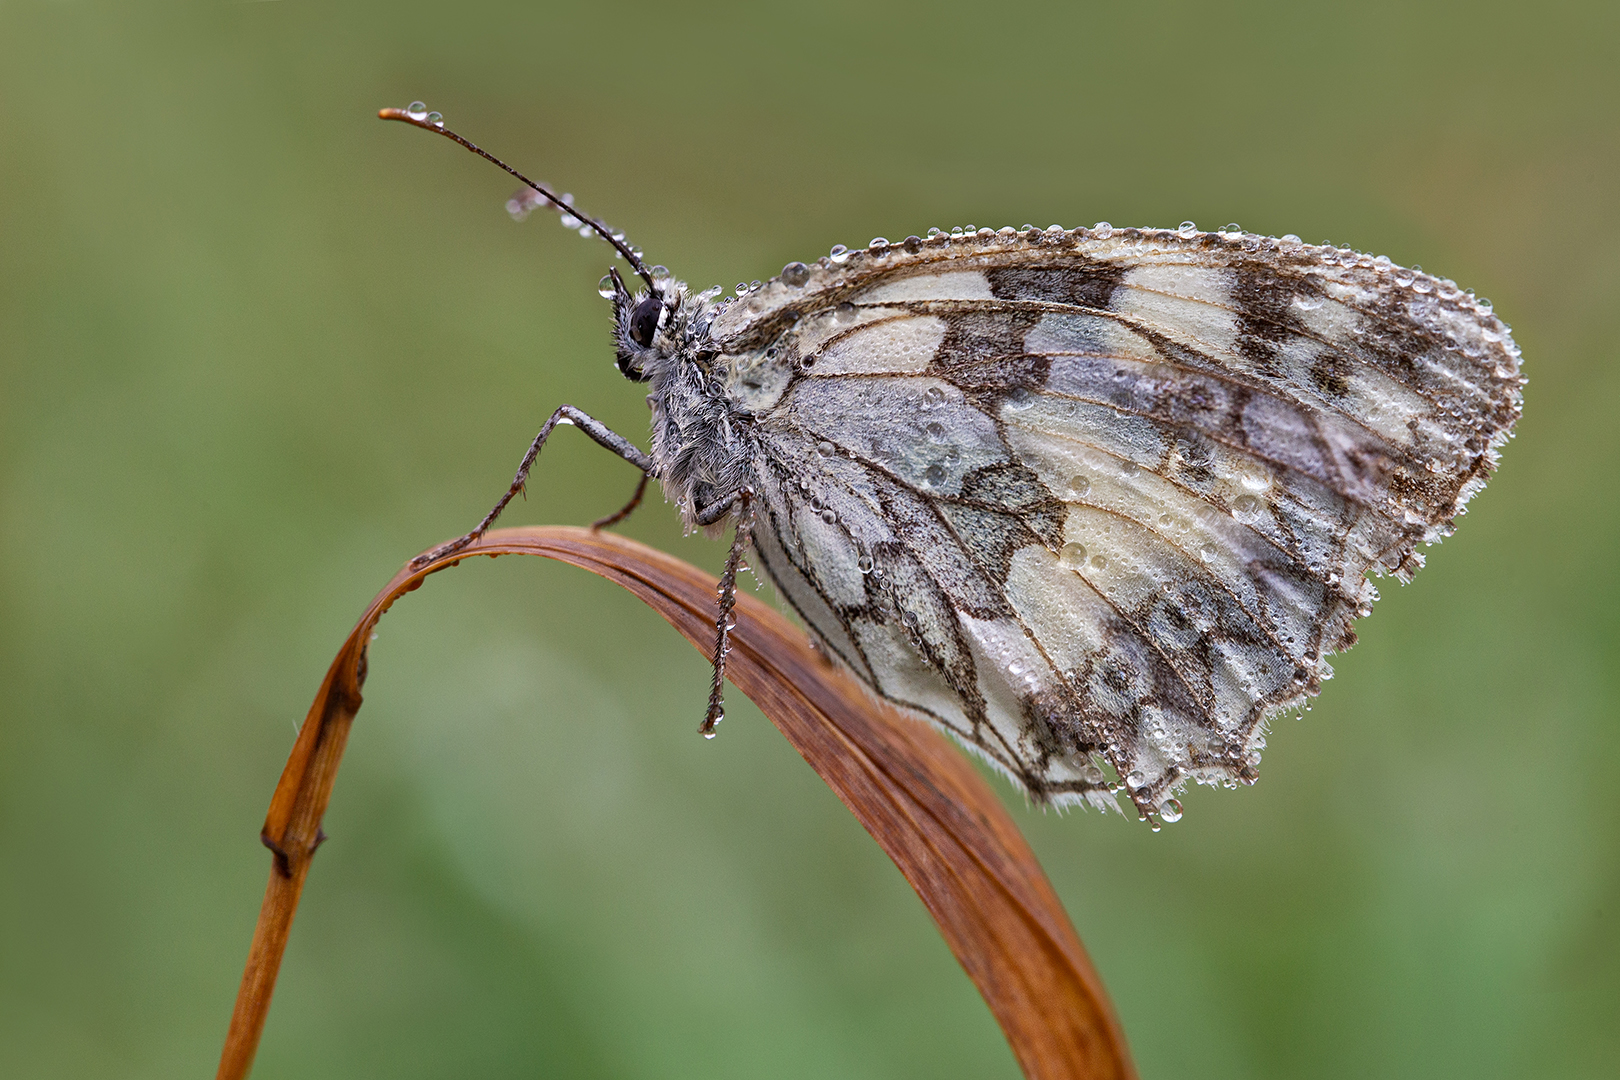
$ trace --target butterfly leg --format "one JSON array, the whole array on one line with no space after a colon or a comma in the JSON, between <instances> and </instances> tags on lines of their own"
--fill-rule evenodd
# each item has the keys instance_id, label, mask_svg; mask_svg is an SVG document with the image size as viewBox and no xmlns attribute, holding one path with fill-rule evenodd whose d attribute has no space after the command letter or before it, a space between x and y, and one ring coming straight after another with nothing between
<instances>
[{"instance_id":1,"label":"butterfly leg","mask_svg":"<svg viewBox=\"0 0 1620 1080\"><path fill-rule=\"evenodd\" d=\"M737 505L738 513L733 540L718 587L719 609L711 688L706 715L698 730L707 738L713 738L715 725L723 718L723 684L732 618L736 597L736 577L750 537L753 520L753 495L750 489L744 488L718 508L723 511ZM723 516L712 507L702 515L710 517L711 523Z\"/></svg>"},{"instance_id":2,"label":"butterfly leg","mask_svg":"<svg viewBox=\"0 0 1620 1080\"><path fill-rule=\"evenodd\" d=\"M643 472L632 496L628 503L615 513L592 522L591 529L598 530L615 524L627 518L639 505L643 498L650 474Z\"/></svg>"},{"instance_id":3,"label":"butterfly leg","mask_svg":"<svg viewBox=\"0 0 1620 1080\"><path fill-rule=\"evenodd\" d=\"M652 460L636 446L582 411L565 404L555 411L540 430L521 462L512 484L491 510L471 532L412 560L411 567L416 568L465 548L483 535L513 498L524 491L527 478L545 442L555 427L562 423L577 427L594 441L619 455L642 471L644 486L647 476L655 470ZM627 508L611 520L616 520L634 508L642 489L638 487L637 496Z\"/></svg>"}]
</instances>

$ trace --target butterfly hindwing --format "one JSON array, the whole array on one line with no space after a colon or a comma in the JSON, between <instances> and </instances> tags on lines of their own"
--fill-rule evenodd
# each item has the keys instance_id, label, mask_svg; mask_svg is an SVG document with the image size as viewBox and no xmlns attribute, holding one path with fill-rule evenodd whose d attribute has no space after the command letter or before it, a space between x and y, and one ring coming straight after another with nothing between
<instances>
[{"instance_id":1,"label":"butterfly hindwing","mask_svg":"<svg viewBox=\"0 0 1620 1080\"><path fill-rule=\"evenodd\" d=\"M763 505L753 536L760 562L826 647L881 695L927 715L1046 801L1111 803L1105 763L1146 813L1187 780L1251 780L1267 717L1301 703L1330 673L1325 657L1354 643L1351 623L1375 597L1368 571L1410 576L1422 563L1415 546L1439 539L1487 475L1519 409L1517 354L1499 321L1452 286L1362 255L1238 234L1004 232L871 248L740 297L713 321L719 372L752 379L746 405L759 434L756 472Z\"/></svg>"}]
</instances>

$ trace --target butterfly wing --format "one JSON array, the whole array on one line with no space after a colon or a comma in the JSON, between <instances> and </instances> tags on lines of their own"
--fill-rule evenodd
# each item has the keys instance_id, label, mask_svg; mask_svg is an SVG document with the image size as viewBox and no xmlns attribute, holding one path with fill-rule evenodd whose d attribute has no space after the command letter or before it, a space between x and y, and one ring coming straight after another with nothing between
<instances>
[{"instance_id":1,"label":"butterfly wing","mask_svg":"<svg viewBox=\"0 0 1620 1080\"><path fill-rule=\"evenodd\" d=\"M1113 804L1105 763L1145 814L1187 781L1251 781L1269 717L1303 703L1331 673L1325 656L1354 644L1353 622L1376 597L1368 572L1409 578L1423 562L1417 545L1439 540L1488 476L1520 410L1518 351L1490 310L1450 284L1364 256L1240 233L987 231L854 252L738 298L710 328L732 370L787 370L755 415L761 513L754 536L760 562L824 644L880 695L932 718L1044 801Z\"/></svg>"}]
</instances>

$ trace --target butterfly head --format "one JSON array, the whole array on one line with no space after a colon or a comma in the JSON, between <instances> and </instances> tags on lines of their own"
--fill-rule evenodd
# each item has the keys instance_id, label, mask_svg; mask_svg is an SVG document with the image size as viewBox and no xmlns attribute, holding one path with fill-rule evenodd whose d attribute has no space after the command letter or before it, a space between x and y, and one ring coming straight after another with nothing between
<instances>
[{"instance_id":1,"label":"butterfly head","mask_svg":"<svg viewBox=\"0 0 1620 1080\"><path fill-rule=\"evenodd\" d=\"M603 282L602 294L613 301L617 369L628 379L638 382L649 382L662 370L667 369L689 337L694 315L701 305L687 295L685 284L666 276L655 276L653 286L632 294L616 270L611 270Z\"/></svg>"}]
</instances>

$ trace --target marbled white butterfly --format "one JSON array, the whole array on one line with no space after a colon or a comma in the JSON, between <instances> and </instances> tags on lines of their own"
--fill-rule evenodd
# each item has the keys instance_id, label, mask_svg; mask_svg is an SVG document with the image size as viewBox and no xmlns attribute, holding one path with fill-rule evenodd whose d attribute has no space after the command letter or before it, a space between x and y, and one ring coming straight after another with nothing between
<instances>
[{"instance_id":1,"label":"marbled white butterfly","mask_svg":"<svg viewBox=\"0 0 1620 1080\"><path fill-rule=\"evenodd\" d=\"M518 490L552 428L569 422L643 471L630 512L653 477L692 528L737 527L722 585L707 735L720 717L720 689L736 572L746 547L824 648L881 697L942 726L1043 803L1114 807L1122 791L1142 814L1176 820L1182 784L1252 782L1269 719L1303 704L1332 673L1325 657L1355 643L1352 625L1378 595L1368 573L1408 580L1488 478L1521 410L1519 351L1487 303L1445 281L1349 250L1226 230L959 228L788 264L774 280L697 293L642 258L620 235L448 130L419 104L381 114L444 134L524 180L514 213L550 203L571 227L606 238L642 279L635 293L611 270L601 289L613 302L618 371L649 386L653 433L649 453L569 405L556 410L532 444L507 495L455 549L481 534Z\"/></svg>"}]
</instances>

